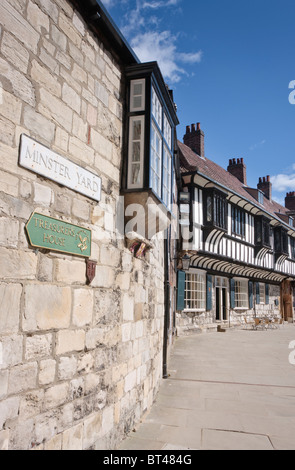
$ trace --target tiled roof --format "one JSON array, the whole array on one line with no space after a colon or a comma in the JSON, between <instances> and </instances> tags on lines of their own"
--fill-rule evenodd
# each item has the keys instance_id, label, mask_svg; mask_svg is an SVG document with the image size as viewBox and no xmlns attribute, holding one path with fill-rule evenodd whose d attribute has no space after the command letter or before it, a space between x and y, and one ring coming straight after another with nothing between
<instances>
[{"instance_id":1,"label":"tiled roof","mask_svg":"<svg viewBox=\"0 0 295 470\"><path fill-rule=\"evenodd\" d=\"M264 196L264 204L259 204L257 200L245 189L247 187L238 179L216 163L204 157L201 157L194 152L187 146L179 141L178 140L178 145L180 153L180 165L181 173L196 172L200 173L208 178L208 179L220 184L229 190L231 190L245 199L254 204L277 218L278 218L277 213L281 213L282 215L287 214L288 210L283 206L276 202L268 199Z\"/></svg>"}]
</instances>

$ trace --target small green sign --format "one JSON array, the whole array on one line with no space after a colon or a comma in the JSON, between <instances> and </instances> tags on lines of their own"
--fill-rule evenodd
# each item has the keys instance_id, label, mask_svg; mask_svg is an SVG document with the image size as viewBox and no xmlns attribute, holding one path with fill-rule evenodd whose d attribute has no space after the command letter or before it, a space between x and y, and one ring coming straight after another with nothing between
<instances>
[{"instance_id":1,"label":"small green sign","mask_svg":"<svg viewBox=\"0 0 295 470\"><path fill-rule=\"evenodd\" d=\"M26 225L26 230L29 238L30 244L34 247L46 249L85 257L87 258L91 256L91 230L53 218L34 212Z\"/></svg>"}]
</instances>

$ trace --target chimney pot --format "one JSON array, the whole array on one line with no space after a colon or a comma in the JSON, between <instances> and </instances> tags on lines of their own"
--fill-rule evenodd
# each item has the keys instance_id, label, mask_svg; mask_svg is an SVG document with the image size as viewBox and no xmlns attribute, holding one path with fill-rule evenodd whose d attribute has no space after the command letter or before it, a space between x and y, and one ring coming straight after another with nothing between
<instances>
[{"instance_id":1,"label":"chimney pot","mask_svg":"<svg viewBox=\"0 0 295 470\"><path fill-rule=\"evenodd\" d=\"M227 171L237 178L241 182L246 185L247 184L246 179L246 166L245 166L243 158L233 158L234 159L229 159L229 165L227 169Z\"/></svg>"},{"instance_id":2,"label":"chimney pot","mask_svg":"<svg viewBox=\"0 0 295 470\"><path fill-rule=\"evenodd\" d=\"M205 157L204 141L204 133L201 129L200 127L200 123L196 123L198 124L191 124L191 126L187 126L186 129L186 133L183 138L183 143L187 146L198 155L202 157Z\"/></svg>"},{"instance_id":3,"label":"chimney pot","mask_svg":"<svg viewBox=\"0 0 295 470\"><path fill-rule=\"evenodd\" d=\"M270 180L270 176L268 175L269 176L259 178L259 181L257 185L257 189L261 190L268 199L271 200L272 196L272 184Z\"/></svg>"},{"instance_id":4,"label":"chimney pot","mask_svg":"<svg viewBox=\"0 0 295 470\"><path fill-rule=\"evenodd\" d=\"M286 209L293 212L295 216L295 192L293 191L286 193L285 201L285 205Z\"/></svg>"}]
</instances>

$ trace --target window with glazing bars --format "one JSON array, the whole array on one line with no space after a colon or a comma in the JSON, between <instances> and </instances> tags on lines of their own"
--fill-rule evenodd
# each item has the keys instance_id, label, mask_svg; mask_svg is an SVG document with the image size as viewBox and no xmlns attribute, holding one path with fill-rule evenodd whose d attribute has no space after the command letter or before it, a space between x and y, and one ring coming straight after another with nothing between
<instances>
[{"instance_id":1,"label":"window with glazing bars","mask_svg":"<svg viewBox=\"0 0 295 470\"><path fill-rule=\"evenodd\" d=\"M185 288L185 310L206 310L206 275L198 273L186 273Z\"/></svg>"},{"instance_id":2,"label":"window with glazing bars","mask_svg":"<svg viewBox=\"0 0 295 470\"><path fill-rule=\"evenodd\" d=\"M248 280L235 280L235 308L249 309L249 301L248 284Z\"/></svg>"}]
</instances>

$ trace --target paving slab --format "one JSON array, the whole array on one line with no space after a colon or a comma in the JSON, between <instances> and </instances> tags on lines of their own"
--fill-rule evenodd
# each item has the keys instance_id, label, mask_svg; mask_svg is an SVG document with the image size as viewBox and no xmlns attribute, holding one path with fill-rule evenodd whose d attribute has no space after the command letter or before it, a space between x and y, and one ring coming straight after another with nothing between
<instances>
[{"instance_id":1,"label":"paving slab","mask_svg":"<svg viewBox=\"0 0 295 470\"><path fill-rule=\"evenodd\" d=\"M269 450L295 450L295 366L290 363L289 358L290 352L289 345L295 338L295 326L291 324L284 324L280 328L267 331L235 330L228 330L224 333L216 332L200 335L181 337L176 339L169 362L169 378L163 380L155 403L140 425L121 444L118 450Z\"/></svg>"}]
</instances>

